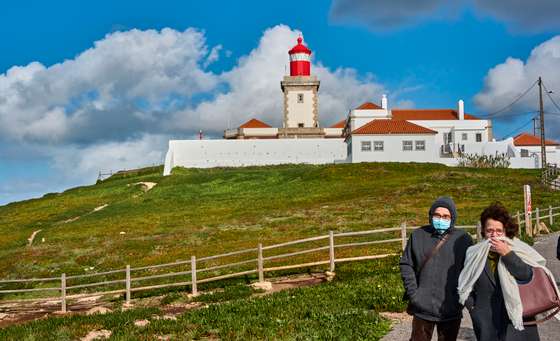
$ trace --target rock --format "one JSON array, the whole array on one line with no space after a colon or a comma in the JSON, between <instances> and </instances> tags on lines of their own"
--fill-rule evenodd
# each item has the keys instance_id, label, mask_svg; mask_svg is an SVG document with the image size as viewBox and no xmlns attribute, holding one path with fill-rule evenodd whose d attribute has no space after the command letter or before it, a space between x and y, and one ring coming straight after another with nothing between
<instances>
[{"instance_id":1,"label":"rock","mask_svg":"<svg viewBox=\"0 0 560 341\"><path fill-rule=\"evenodd\" d=\"M336 274L335 272L327 271L325 272L326 280L330 282L331 281L335 278Z\"/></svg>"},{"instance_id":2,"label":"rock","mask_svg":"<svg viewBox=\"0 0 560 341\"><path fill-rule=\"evenodd\" d=\"M122 231L118 234L123 235L127 234L125 233L127 232Z\"/></svg>"},{"instance_id":3,"label":"rock","mask_svg":"<svg viewBox=\"0 0 560 341\"><path fill-rule=\"evenodd\" d=\"M261 290L268 291L272 290L272 283L267 281L263 281L265 282L256 282L251 284L251 287L256 290Z\"/></svg>"},{"instance_id":4,"label":"rock","mask_svg":"<svg viewBox=\"0 0 560 341\"><path fill-rule=\"evenodd\" d=\"M103 314L110 313L111 311L111 310L105 307L100 306L98 307L94 307L90 309L86 312L86 315Z\"/></svg>"},{"instance_id":5,"label":"rock","mask_svg":"<svg viewBox=\"0 0 560 341\"><path fill-rule=\"evenodd\" d=\"M111 331L102 329L104 330L97 330L89 332L86 336L81 339L81 341L92 341L98 339L105 339L110 337L112 333Z\"/></svg>"},{"instance_id":6,"label":"rock","mask_svg":"<svg viewBox=\"0 0 560 341\"><path fill-rule=\"evenodd\" d=\"M8 317L10 315L5 313L0 313L0 320L2 320Z\"/></svg>"},{"instance_id":7,"label":"rock","mask_svg":"<svg viewBox=\"0 0 560 341\"><path fill-rule=\"evenodd\" d=\"M100 206L95 208L94 209L92 212L96 212L101 210L107 207L108 205L109 204L104 204Z\"/></svg>"},{"instance_id":8,"label":"rock","mask_svg":"<svg viewBox=\"0 0 560 341\"><path fill-rule=\"evenodd\" d=\"M136 320L134 323L135 326L139 327L143 327L149 324L151 322L148 320L144 319L142 320Z\"/></svg>"}]
</instances>

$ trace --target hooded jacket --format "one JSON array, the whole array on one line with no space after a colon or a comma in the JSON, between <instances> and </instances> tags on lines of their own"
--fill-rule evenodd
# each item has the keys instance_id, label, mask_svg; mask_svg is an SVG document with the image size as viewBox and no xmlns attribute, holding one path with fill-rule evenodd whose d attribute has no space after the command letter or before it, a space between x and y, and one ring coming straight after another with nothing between
<instances>
[{"instance_id":1,"label":"hooded jacket","mask_svg":"<svg viewBox=\"0 0 560 341\"><path fill-rule=\"evenodd\" d=\"M452 199L448 197L440 197L432 205L428 213L429 217L429 224L413 231L408 241L400 261L400 267L401 275L405 289L405 297L409 299L409 306L407 311L411 314L425 320L438 322L462 318L462 307L459 303L457 288L459 275L463 267L466 252L467 248L473 244L472 238L464 231L454 228L457 217L456 207ZM432 225L432 215L438 207L447 208L451 214L451 226L443 233L438 233ZM424 266L420 274L418 271L426 256L446 234L450 234L447 240L439 250Z\"/></svg>"}]
</instances>

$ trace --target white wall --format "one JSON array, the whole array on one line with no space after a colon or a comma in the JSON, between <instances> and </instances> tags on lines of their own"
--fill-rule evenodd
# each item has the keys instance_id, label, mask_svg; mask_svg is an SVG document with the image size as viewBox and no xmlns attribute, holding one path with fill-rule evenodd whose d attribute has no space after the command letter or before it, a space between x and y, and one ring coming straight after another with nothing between
<instances>
[{"instance_id":1,"label":"white wall","mask_svg":"<svg viewBox=\"0 0 560 341\"><path fill-rule=\"evenodd\" d=\"M434 135L430 134L423 135L417 134L412 135L354 135L348 140L351 140L351 150L352 152L350 161L353 163L362 162L381 162L385 161L390 162L438 162L438 158L439 148L436 149ZM414 150L414 142L418 140L425 140L425 151ZM413 141L413 150L411 151L403 151L402 141L409 140ZM384 151L375 151L374 145L374 141L384 141ZM362 141L371 141L371 151L362 151Z\"/></svg>"},{"instance_id":2,"label":"white wall","mask_svg":"<svg viewBox=\"0 0 560 341\"><path fill-rule=\"evenodd\" d=\"M375 119L389 119L389 114L388 110L384 109L367 109L363 110L359 109L355 109L350 111L350 130L353 131Z\"/></svg>"},{"instance_id":3,"label":"white wall","mask_svg":"<svg viewBox=\"0 0 560 341\"><path fill-rule=\"evenodd\" d=\"M409 122L437 131L438 133L436 137L436 143L440 145L444 143L443 136L443 132L453 132L454 143L463 144L477 143L476 140L476 133L482 133L482 142L490 141L490 134L491 122L488 120L410 120ZM467 140L462 140L462 133L467 133Z\"/></svg>"},{"instance_id":4,"label":"white wall","mask_svg":"<svg viewBox=\"0 0 560 341\"><path fill-rule=\"evenodd\" d=\"M343 139L334 138L328 139L307 139L300 139L248 140L170 140L164 168L164 175L169 175L173 167L179 166L195 168L228 167L305 163L312 164L322 164L340 162L346 160L346 144Z\"/></svg>"},{"instance_id":5,"label":"white wall","mask_svg":"<svg viewBox=\"0 0 560 341\"><path fill-rule=\"evenodd\" d=\"M314 94L312 90L300 90L296 89L288 88L287 93L287 100L288 98L287 107L288 117L287 128L297 128L299 123L303 123L305 127L314 127L313 113ZM298 103L298 94L303 94L303 103Z\"/></svg>"}]
</instances>

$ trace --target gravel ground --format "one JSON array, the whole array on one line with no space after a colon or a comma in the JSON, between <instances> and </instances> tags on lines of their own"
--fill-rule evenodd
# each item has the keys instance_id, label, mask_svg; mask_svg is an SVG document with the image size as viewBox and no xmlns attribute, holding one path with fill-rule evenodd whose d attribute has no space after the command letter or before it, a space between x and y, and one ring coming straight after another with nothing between
<instances>
[{"instance_id":1,"label":"gravel ground","mask_svg":"<svg viewBox=\"0 0 560 341\"><path fill-rule=\"evenodd\" d=\"M560 282L560 262L556 258L556 247L560 231L549 235L538 237L533 247L547 259L547 266L553 273L557 281ZM411 329L411 317L405 314L400 315L395 315L393 329L381 340L386 341L405 341L410 339ZM558 341L560 338L560 320L552 319L538 326L541 341ZM472 322L466 308L463 313L464 317L461 324L458 340L465 341L476 340L472 326ZM437 335L435 331L432 340L437 340Z\"/></svg>"}]
</instances>

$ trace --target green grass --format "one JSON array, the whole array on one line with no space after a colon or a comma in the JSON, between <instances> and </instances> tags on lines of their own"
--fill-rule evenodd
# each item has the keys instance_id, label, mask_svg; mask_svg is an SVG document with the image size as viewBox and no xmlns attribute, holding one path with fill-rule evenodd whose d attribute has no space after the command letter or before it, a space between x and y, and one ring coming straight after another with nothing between
<instances>
[{"instance_id":1,"label":"green grass","mask_svg":"<svg viewBox=\"0 0 560 341\"><path fill-rule=\"evenodd\" d=\"M310 287L288 290L261 297L247 298L248 288L238 287L222 297L226 302L211 305L206 308L188 311L179 316L176 321L155 319L153 315L162 315L161 310L141 308L122 312L114 312L106 315L57 317L32 322L0 330L0 340L72 340L85 336L90 330L103 329L111 330L113 340L156 340L158 336L168 335L173 339L188 339L217 338L231 340L274 339L308 339L375 340L383 336L390 328L389 322L378 315L377 311L403 311L405 304L402 300L403 288L396 267L397 257L382 260L340 265L337 270L337 278L332 282ZM134 320L147 319L152 322L144 328L134 326Z\"/></svg>"},{"instance_id":2,"label":"green grass","mask_svg":"<svg viewBox=\"0 0 560 341\"><path fill-rule=\"evenodd\" d=\"M0 207L0 260L0 278L14 278L86 273L85 268L94 267L93 271L123 267L127 264L137 266L188 259L193 255L200 257L234 250L256 247L257 242L269 244L327 233L328 230L343 231L360 230L399 225L403 221L417 225L426 223L427 208L438 195L451 195L458 204L460 224L474 224L483 207L495 200L503 201L512 211L521 210L523 203L522 184L533 184L533 205L542 207L559 202L560 195L544 188L538 182L538 171L529 170L449 168L441 165L372 163L318 166L298 165L228 169L175 169L172 176L161 177L161 167L111 178L96 185L76 188L57 195L51 194L44 198L14 203ZM133 183L151 180L159 184L147 193ZM33 247L27 247L27 238L37 229L43 230L36 236ZM94 208L109 203L104 210L89 214ZM78 216L82 218L68 223L64 221Z\"/></svg>"},{"instance_id":3,"label":"green grass","mask_svg":"<svg viewBox=\"0 0 560 341\"><path fill-rule=\"evenodd\" d=\"M501 201L513 212L523 209L523 184L532 184L533 207L560 206L560 194L539 185L539 171L531 170L450 168L442 165L426 164L370 163L314 166L310 165L293 165L221 169L176 169L170 177L161 177L162 167L156 167L114 176L95 185L76 188L57 194L49 194L42 198L0 206L0 278L23 278L80 274L124 267L127 263L134 267L190 259L191 255L199 257L254 247L260 242L267 245L338 231L351 231L396 226L404 221L411 225L426 224L428 208L437 196L450 195L458 205L459 224L475 224L482 209L493 201ZM154 310L136 310L96 317L51 318L1 330L0 336L43 339L47 337L61 339L83 336L83 331L102 326L113 330L115 339L149 339L153 336L171 334L186 338L215 337L230 339L268 338L271 334L280 339L314 338L375 339L388 329L387 322L379 318L376 311L403 311L402 291L395 258L384 261L346 264L337 267L337 280L317 287L299 289L262 298L252 298L252 291L244 285L257 278L252 276L199 285L199 290L214 290L214 294L196 298L207 303L222 302L209 308L186 313L177 321L155 321L141 333L129 321L154 314ZM337 250L337 257L400 251L400 243ZM164 304L184 299L182 295L189 287L134 293L135 298L162 294ZM300 255L289 261L298 263L326 259L328 253ZM321 246L323 241L266 253L265 256ZM143 181L157 182L157 186L146 194L136 183ZM27 237L40 228L33 245L27 247ZM107 203L108 208L92 213L93 209ZM355 241L370 240L372 236L350 239ZM184 267L175 267L168 271L185 271ZM240 256L227 259L231 261L247 259ZM13 295L2 295L0 299L17 298ZM146 271L133 274L137 276L153 273ZM266 276L283 275L291 272L282 272ZM4 284L1 289L16 287ZM210 261L203 266L219 264ZM120 323L112 324L111 316ZM335 336L327 334L339 330ZM64 222L79 216L77 220Z\"/></svg>"}]
</instances>

